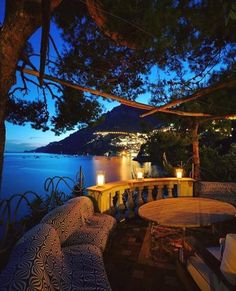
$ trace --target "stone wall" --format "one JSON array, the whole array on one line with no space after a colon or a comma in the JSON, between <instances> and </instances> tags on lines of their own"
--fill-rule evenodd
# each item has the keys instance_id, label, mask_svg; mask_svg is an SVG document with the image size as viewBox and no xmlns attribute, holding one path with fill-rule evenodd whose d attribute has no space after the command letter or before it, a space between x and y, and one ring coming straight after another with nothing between
<instances>
[{"instance_id":1,"label":"stone wall","mask_svg":"<svg viewBox=\"0 0 236 291\"><path fill-rule=\"evenodd\" d=\"M211 198L220 200L231 203L235 205L236 205L236 183L224 182L204 182L200 181L202 182L196 182L195 185L195 196L198 196L207 198Z\"/></svg>"}]
</instances>

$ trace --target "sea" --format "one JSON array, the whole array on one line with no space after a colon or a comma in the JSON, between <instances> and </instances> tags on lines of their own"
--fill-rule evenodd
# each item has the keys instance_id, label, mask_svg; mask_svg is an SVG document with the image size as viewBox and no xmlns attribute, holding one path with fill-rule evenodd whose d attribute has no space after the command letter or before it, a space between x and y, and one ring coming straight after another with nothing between
<instances>
[{"instance_id":1,"label":"sea","mask_svg":"<svg viewBox=\"0 0 236 291\"><path fill-rule=\"evenodd\" d=\"M129 157L124 156L120 157L90 156L80 156L37 153L6 153L4 156L4 161L2 181L1 194L0 199L6 199L15 194L22 194L27 191L32 191L43 197L48 194L44 186L45 182L48 178L59 177L66 177L66 181L75 180L81 166L84 178L84 186L85 188L96 184L96 175L98 171L104 171L105 177L105 182L109 182L130 179L135 176L136 169L141 167L144 168L145 175L154 177L158 175L158 170L156 166L153 166L149 163L140 164ZM70 188L62 181L58 184L58 189L70 193Z\"/></svg>"}]
</instances>

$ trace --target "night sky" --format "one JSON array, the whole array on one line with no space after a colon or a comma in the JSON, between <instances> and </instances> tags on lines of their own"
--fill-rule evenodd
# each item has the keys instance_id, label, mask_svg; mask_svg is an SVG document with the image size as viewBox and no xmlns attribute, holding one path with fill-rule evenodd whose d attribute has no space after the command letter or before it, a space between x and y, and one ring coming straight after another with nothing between
<instances>
[{"instance_id":1,"label":"night sky","mask_svg":"<svg viewBox=\"0 0 236 291\"><path fill-rule=\"evenodd\" d=\"M10 151L12 152L17 151L21 151L33 149L37 147L45 145L51 142L60 140L66 137L78 129L71 131L56 137L52 131L43 132L39 130L32 129L29 123L23 126L14 125L6 121L6 140L5 151ZM40 49L41 28L31 36L30 41L33 46L35 53L39 53ZM51 33L57 45L59 51L63 50L62 49L63 43L60 37L60 33L56 25L52 23L51 26ZM111 110L115 106L120 105L116 102L106 102L102 101L104 105L104 111ZM0 0L0 23L3 23L4 16L4 12L5 0ZM48 106L50 113L54 112L54 104L49 95L48 96L49 101ZM28 98L35 95L34 93L38 94L35 87L31 85L30 90L30 95L25 97ZM55 55L53 49L50 49L50 58L55 58ZM39 69L39 58L34 60L34 65L35 63Z\"/></svg>"}]
</instances>

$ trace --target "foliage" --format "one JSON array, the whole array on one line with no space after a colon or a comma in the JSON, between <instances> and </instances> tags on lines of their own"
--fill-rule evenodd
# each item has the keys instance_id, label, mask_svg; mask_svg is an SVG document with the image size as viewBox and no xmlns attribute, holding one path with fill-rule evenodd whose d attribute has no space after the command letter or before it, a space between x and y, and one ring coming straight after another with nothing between
<instances>
[{"instance_id":1,"label":"foliage","mask_svg":"<svg viewBox=\"0 0 236 291\"><path fill-rule=\"evenodd\" d=\"M190 148L191 140L187 137L180 133L173 131L168 131L166 132L158 132L152 135L149 139L145 146L146 148L146 153L152 157L152 161L156 162L157 164L162 165L163 159L163 155L165 154L168 160L168 162L174 166L181 164L181 161L188 161L190 153Z\"/></svg>"},{"instance_id":2,"label":"foliage","mask_svg":"<svg viewBox=\"0 0 236 291\"><path fill-rule=\"evenodd\" d=\"M58 74L69 78L73 78L81 84L87 84L87 86L95 86L108 92L130 98L134 98L143 91L150 90L154 104L166 101L170 98L177 98L189 94L200 86L205 85L214 70L219 71L219 64L228 70L235 62L235 34L233 33L236 22L232 20L226 25L225 20L231 12L232 8L228 1L173 1L169 0L161 1L118 1L104 0L99 2L101 10L99 12L105 20L105 26L101 31L91 19L86 7L76 2L65 2L57 12L56 17L56 22L63 30L63 39L68 42L69 46L65 51L59 64ZM108 38L106 32L110 30L117 33L118 42L115 42ZM119 44L119 39L135 45L138 49L129 49ZM157 72L150 81L148 76L152 67L157 67ZM66 18L61 17L66 12Z\"/></svg>"},{"instance_id":3,"label":"foliage","mask_svg":"<svg viewBox=\"0 0 236 291\"><path fill-rule=\"evenodd\" d=\"M91 98L85 98L84 94L73 89L68 87L63 87L63 96L55 103L57 115L52 118L53 131L57 134L59 134L64 131L73 129L76 124L77 126L78 120L83 124L90 123L96 120L97 117L100 116L101 110L99 104L96 100L92 100Z\"/></svg>"},{"instance_id":4,"label":"foliage","mask_svg":"<svg viewBox=\"0 0 236 291\"><path fill-rule=\"evenodd\" d=\"M48 194L43 198L37 194L31 191L28 191L22 194L17 194L13 195L8 199L0 200L0 230L1 234L0 245L0 252L1 256L0 269L6 262L11 249L15 243L23 233L41 221L42 217L52 209L62 204L70 198L86 194L84 193L84 179L81 166L80 170L76 177L76 181L68 177L60 177L58 176L50 177L45 180L44 189ZM71 192L67 194L64 189L65 188Z\"/></svg>"},{"instance_id":5,"label":"foliage","mask_svg":"<svg viewBox=\"0 0 236 291\"><path fill-rule=\"evenodd\" d=\"M152 103L158 105L164 102L191 94L192 92L217 80L220 70L224 70L225 78L229 78L235 67L236 38L234 32L236 27L234 1L219 0L181 1L168 0L162 1L119 1L103 0L98 2L101 9L100 13L104 19L106 25L102 28L97 26L88 11L86 4L81 1L63 1L53 16L61 31L64 43L64 50L59 52L56 60L47 59L47 69L54 75L78 84L104 91L130 99L134 99L142 93L150 93L152 97ZM100 116L102 106L87 95L44 80L44 87L38 88L38 92L28 90L33 86L37 86L37 81L21 72L18 76L16 85L9 93L8 111L6 115L7 120L16 124L31 123L32 127L45 130L52 129L58 134L66 130L74 128L78 123L87 124ZM223 113L228 112L222 104L223 97L208 96L199 102L194 102L193 109L189 106L187 110L200 110L207 111L212 108L205 107L204 103L217 104ZM27 43L19 61L19 66L36 69L35 54L31 44ZM57 111L51 117L48 108L48 101L52 97ZM109 30L114 31L117 37L116 42L107 37ZM120 45L123 41L134 44L135 49ZM49 56L52 49L50 44Z\"/></svg>"},{"instance_id":6,"label":"foliage","mask_svg":"<svg viewBox=\"0 0 236 291\"><path fill-rule=\"evenodd\" d=\"M203 131L200 136L200 147L201 169L202 180L209 181L230 181L232 182L236 180L236 135L235 124L233 124L234 130L230 137L228 133L232 131L231 127L230 127L230 131L224 130L219 132L216 123L214 124L216 131L213 130L214 127L207 131ZM186 176L191 170L192 157L191 154L191 138L186 138L184 134L179 133L175 131L169 132L159 132L150 137L149 141L145 145L145 150L152 157L152 162L163 165L168 174L173 175L173 167L182 165L185 171ZM230 121L230 126L233 125Z\"/></svg>"},{"instance_id":7,"label":"foliage","mask_svg":"<svg viewBox=\"0 0 236 291\"><path fill-rule=\"evenodd\" d=\"M200 154L201 158L201 168L202 176L203 180L208 181L224 181L235 182L236 180L236 148L234 143L231 148L229 152L223 155L219 155L219 148L218 150L213 148L207 147L202 147Z\"/></svg>"}]
</instances>

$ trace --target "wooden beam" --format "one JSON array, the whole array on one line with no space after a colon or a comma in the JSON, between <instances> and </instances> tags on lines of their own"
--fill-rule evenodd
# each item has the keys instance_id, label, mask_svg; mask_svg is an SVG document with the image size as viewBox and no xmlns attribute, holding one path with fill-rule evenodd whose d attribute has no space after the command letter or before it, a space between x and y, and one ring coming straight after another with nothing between
<instances>
[{"instance_id":1,"label":"wooden beam","mask_svg":"<svg viewBox=\"0 0 236 291\"><path fill-rule=\"evenodd\" d=\"M81 91L90 93L97 96L101 96L101 97L114 100L120 102L120 103L131 107L138 108L144 110L151 110L156 108L153 106L134 101L128 100L124 98L97 90L96 90L78 85L73 83L68 82L46 74L44 74L44 78L60 84ZM214 116L204 113L187 112L175 110L165 109L160 108L159 112L181 116L188 117L207 117L213 119L214 119ZM37 77L39 77L39 73L38 71L20 67L17 67L17 70L21 71L27 74ZM143 115L139 116L143 118Z\"/></svg>"},{"instance_id":2,"label":"wooden beam","mask_svg":"<svg viewBox=\"0 0 236 291\"><path fill-rule=\"evenodd\" d=\"M142 114L142 117L144 117L155 113L164 109L167 109L171 107L185 103L191 101L195 100L203 96L216 91L223 88L228 87L232 87L230 86L236 85L236 79L234 79L227 82L219 84L215 86L207 88L205 88L196 93L192 94L190 97L186 97L172 101L162 106L156 108L146 113Z\"/></svg>"}]
</instances>

